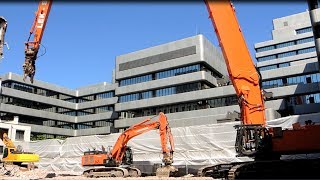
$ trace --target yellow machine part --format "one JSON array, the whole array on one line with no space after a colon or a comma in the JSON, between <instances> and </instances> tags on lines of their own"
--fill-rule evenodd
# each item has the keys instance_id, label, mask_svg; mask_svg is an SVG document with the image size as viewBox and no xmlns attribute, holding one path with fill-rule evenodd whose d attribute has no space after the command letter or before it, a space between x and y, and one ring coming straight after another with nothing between
<instances>
[{"instance_id":1,"label":"yellow machine part","mask_svg":"<svg viewBox=\"0 0 320 180\"><path fill-rule=\"evenodd\" d=\"M33 154L21 153L17 154L19 153L15 154L10 154L5 158L3 158L3 161L6 162L38 162L39 160L39 155L37 154Z\"/></svg>"}]
</instances>

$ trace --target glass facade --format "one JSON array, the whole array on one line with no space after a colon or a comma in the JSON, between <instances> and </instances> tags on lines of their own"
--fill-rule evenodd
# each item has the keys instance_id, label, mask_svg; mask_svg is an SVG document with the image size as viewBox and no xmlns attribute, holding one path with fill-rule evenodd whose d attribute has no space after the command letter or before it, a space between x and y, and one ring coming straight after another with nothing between
<instances>
[{"instance_id":1,"label":"glass facade","mask_svg":"<svg viewBox=\"0 0 320 180\"><path fill-rule=\"evenodd\" d=\"M310 47L312 48L306 48L298 50L292 51L281 53L274 55L266 56L259 58L257 58L257 61L260 62L274 59L287 57L292 56L299 55L297 54L302 54L306 53L315 52L315 47Z\"/></svg>"},{"instance_id":2,"label":"glass facade","mask_svg":"<svg viewBox=\"0 0 320 180\"><path fill-rule=\"evenodd\" d=\"M179 75L184 74L200 71L200 64L195 65L189 66L173 69L166 71L164 71L156 73L156 79L160 79L170 77Z\"/></svg>"},{"instance_id":3,"label":"glass facade","mask_svg":"<svg viewBox=\"0 0 320 180\"><path fill-rule=\"evenodd\" d=\"M150 81L152 80L152 75L150 74L148 75L140 76L126 79L122 80L120 80L119 85L120 86L126 86L128 85L140 83Z\"/></svg>"},{"instance_id":4,"label":"glass facade","mask_svg":"<svg viewBox=\"0 0 320 180\"><path fill-rule=\"evenodd\" d=\"M125 95L123 95L119 97L119 101L120 103L138 100L151 98L156 97L164 96L181 93L199 90L201 90L201 83L189 83L191 84L187 84L170 87L159 89L148 91L136 93Z\"/></svg>"},{"instance_id":5,"label":"glass facade","mask_svg":"<svg viewBox=\"0 0 320 180\"><path fill-rule=\"evenodd\" d=\"M287 47L291 46L305 43L312 42L314 41L314 38L312 37L306 37L308 38L297 39L299 40L290 41L278 44L267 46L255 49L257 53L260 52L272 50L280 48Z\"/></svg>"},{"instance_id":6,"label":"glass facade","mask_svg":"<svg viewBox=\"0 0 320 180\"><path fill-rule=\"evenodd\" d=\"M298 29L296 31L296 34L301 34L309 32L312 32L312 27L308 27L304 28Z\"/></svg>"},{"instance_id":7,"label":"glass facade","mask_svg":"<svg viewBox=\"0 0 320 180\"><path fill-rule=\"evenodd\" d=\"M221 107L226 106L236 105L238 104L238 100L236 95L232 95L232 96L221 97L217 98L213 98L188 102L183 103L166 105L162 106L152 107L133 110L128 111L124 112L120 112L119 119L126 118L130 118L139 117L150 116L159 114L159 112L162 112L166 114L173 113L198 110L204 109Z\"/></svg>"},{"instance_id":8,"label":"glass facade","mask_svg":"<svg viewBox=\"0 0 320 180\"><path fill-rule=\"evenodd\" d=\"M320 82L320 73L316 73L312 74L304 75L300 75L293 77L289 77L272 80L264 81L262 83L262 88L265 89L279 87L291 85L302 83L305 84L309 83L313 83Z\"/></svg>"},{"instance_id":9,"label":"glass facade","mask_svg":"<svg viewBox=\"0 0 320 180\"><path fill-rule=\"evenodd\" d=\"M200 71L200 64L195 64L197 65L192 65L179 68L172 69L164 71L154 73L142 76L133 77L133 78L124 79L119 81L119 86L123 86L135 84L148 81L170 77L179 75L184 74Z\"/></svg>"},{"instance_id":10,"label":"glass facade","mask_svg":"<svg viewBox=\"0 0 320 180\"><path fill-rule=\"evenodd\" d=\"M320 93L313 93L315 94L302 95L296 96L292 96L290 97L286 100L288 104L292 106L305 104L320 103Z\"/></svg>"},{"instance_id":11,"label":"glass facade","mask_svg":"<svg viewBox=\"0 0 320 180\"><path fill-rule=\"evenodd\" d=\"M275 45L269 45L271 46L260 47L262 48L257 48L256 50L257 54L259 52L267 51L275 49Z\"/></svg>"},{"instance_id":12,"label":"glass facade","mask_svg":"<svg viewBox=\"0 0 320 180\"><path fill-rule=\"evenodd\" d=\"M290 65L289 61L288 63L284 63L267 66L261 67L260 66L259 71L263 71L275 69L285 67L291 66Z\"/></svg>"},{"instance_id":13,"label":"glass facade","mask_svg":"<svg viewBox=\"0 0 320 180\"><path fill-rule=\"evenodd\" d=\"M291 46L295 45L295 42L293 41L288 41L290 42L286 42L278 44L276 46L277 49L280 48Z\"/></svg>"},{"instance_id":14,"label":"glass facade","mask_svg":"<svg viewBox=\"0 0 320 180\"><path fill-rule=\"evenodd\" d=\"M80 97L76 97L64 94L50 90L45 89L24 84L12 81L2 82L2 86L22 91L39 95L53 98L63 100L69 102L75 103L79 103L96 100L99 99L110 98L115 97L115 95L114 91L105 92L91 95L87 96Z\"/></svg>"}]
</instances>

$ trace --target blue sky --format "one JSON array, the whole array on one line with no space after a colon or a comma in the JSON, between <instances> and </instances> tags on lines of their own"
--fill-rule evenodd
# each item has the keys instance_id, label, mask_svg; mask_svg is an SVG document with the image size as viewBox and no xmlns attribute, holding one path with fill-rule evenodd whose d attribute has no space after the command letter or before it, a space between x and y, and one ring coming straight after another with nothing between
<instances>
[{"instance_id":1,"label":"blue sky","mask_svg":"<svg viewBox=\"0 0 320 180\"><path fill-rule=\"evenodd\" d=\"M120 55L195 35L199 33L204 34L214 45L218 45L204 2L195 2L155 3L148 3L144 2L134 3L125 2L121 3L110 2L102 3L83 3L70 3L53 2L47 25L42 42L46 49L46 53L36 61L37 68L36 79L73 89L102 82L111 82L113 70L115 66L115 57ZM244 2L235 1L236 14L252 56L254 59L254 43L271 40L272 19L306 11L308 7L306 2L302 1L290 2L286 1L280 2L264 2L256 3L248 1ZM30 28L38 5L36 1L11 3L8 1L0 4L0 16L4 16L8 22L6 40L11 48L3 50L5 58L0 62L0 74L11 72L23 75L22 65L24 61L24 43L28 37ZM41 55L44 51L43 47L38 54Z\"/></svg>"}]
</instances>

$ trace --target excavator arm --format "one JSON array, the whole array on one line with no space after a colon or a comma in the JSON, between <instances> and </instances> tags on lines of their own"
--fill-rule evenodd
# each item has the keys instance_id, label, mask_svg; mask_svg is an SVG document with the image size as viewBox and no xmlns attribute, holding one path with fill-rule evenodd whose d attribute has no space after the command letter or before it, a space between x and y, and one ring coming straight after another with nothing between
<instances>
[{"instance_id":1,"label":"excavator arm","mask_svg":"<svg viewBox=\"0 0 320 180\"><path fill-rule=\"evenodd\" d=\"M209 13L209 16L211 20L218 38L220 46L222 50L224 58L225 59L229 75L239 99L239 106L240 104L242 123L245 125L257 124L265 126L266 122L265 115L265 109L263 96L263 92L259 84L260 77L252 60L235 14L235 10L232 4L229 0L218 1L210 0L204 0Z\"/></svg>"},{"instance_id":2,"label":"excavator arm","mask_svg":"<svg viewBox=\"0 0 320 180\"><path fill-rule=\"evenodd\" d=\"M33 81L35 73L35 61L36 61L41 42L42 38L46 25L47 20L49 15L52 3L52 0L40 0L38 7L38 9L36 13L34 21L30 30L29 38L25 44L25 61L23 65L24 77L24 81L28 75L30 78L31 83L33 83ZM33 41L30 41L30 40L33 34Z\"/></svg>"},{"instance_id":3,"label":"excavator arm","mask_svg":"<svg viewBox=\"0 0 320 180\"><path fill-rule=\"evenodd\" d=\"M265 148L268 149L270 145L261 147L261 140L269 138L269 132L265 129L266 124L264 98L264 92L260 86L261 78L252 60L243 35L241 31L240 26L236 17L235 10L232 4L229 0L217 1L219 0L204 0L215 31L217 35L224 57L229 75L237 95L241 113L241 125L236 126L237 131L236 150L239 156L255 156L260 150Z\"/></svg>"},{"instance_id":4,"label":"excavator arm","mask_svg":"<svg viewBox=\"0 0 320 180\"><path fill-rule=\"evenodd\" d=\"M3 57L3 47L5 43L4 37L5 37L6 30L7 26L7 22L6 19L0 16L0 61Z\"/></svg>"},{"instance_id":5,"label":"excavator arm","mask_svg":"<svg viewBox=\"0 0 320 180\"><path fill-rule=\"evenodd\" d=\"M154 129L159 129L160 139L161 139L161 143L163 154L163 162L167 165L172 164L172 157L174 150L174 146L173 139L170 128L168 123L167 118L164 113L160 113L158 121L153 122L149 122L151 121L151 119L147 119L139 123L132 126L121 134L113 147L112 151L111 152L111 157L115 160L117 164L121 164L123 156L124 156L127 144L129 140L139 135ZM170 149L167 147L167 143L169 141L170 145Z\"/></svg>"},{"instance_id":6,"label":"excavator arm","mask_svg":"<svg viewBox=\"0 0 320 180\"><path fill-rule=\"evenodd\" d=\"M3 135L3 139L2 140L4 144L7 148L16 148L14 144L5 132Z\"/></svg>"}]
</instances>

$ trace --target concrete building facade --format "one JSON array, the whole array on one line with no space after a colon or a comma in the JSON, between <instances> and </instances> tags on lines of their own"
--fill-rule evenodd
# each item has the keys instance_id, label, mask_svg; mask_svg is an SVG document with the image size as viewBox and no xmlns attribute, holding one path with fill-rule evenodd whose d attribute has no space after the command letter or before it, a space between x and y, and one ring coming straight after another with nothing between
<instances>
[{"instance_id":1,"label":"concrete building facade","mask_svg":"<svg viewBox=\"0 0 320 180\"><path fill-rule=\"evenodd\" d=\"M114 132L113 120L117 118L117 114L114 110L114 106L118 99L114 95L116 84L103 83L73 90L36 80L33 84L28 83L23 81L22 76L12 73L8 73L2 77L0 115L2 122L11 121L15 116L19 117L19 124L31 126L31 136L43 135L47 138L61 138L73 136L100 134L108 134Z\"/></svg>"},{"instance_id":2,"label":"concrete building facade","mask_svg":"<svg viewBox=\"0 0 320 180\"><path fill-rule=\"evenodd\" d=\"M274 95L274 99L282 99L286 109L278 109L278 112L283 116L298 114L304 114L320 112L320 93L319 84L320 76L314 40L310 19L308 11L276 19L273 20L272 40L261 42L255 44L257 64L257 66L261 73L263 79L262 86L268 91L272 91Z\"/></svg>"},{"instance_id":3,"label":"concrete building facade","mask_svg":"<svg viewBox=\"0 0 320 180\"><path fill-rule=\"evenodd\" d=\"M31 136L39 134L57 138L62 137L112 133L122 131L132 125L150 117L157 116L159 112L164 112L168 117L171 127L176 127L220 123L234 120L238 118L239 107L233 86L226 80L228 75L225 63L220 49L213 46L202 34L122 55L116 57L116 66L114 71L112 84L104 83L72 90L37 80L32 84L24 82L21 76L11 73L6 74L2 79L1 105L0 109L2 121L12 120L14 116L19 116L19 124L31 126ZM272 40L255 44L257 64L262 76L262 85L264 89L273 93L273 98L266 100L266 116L268 120L295 114L306 114L319 112L320 92L319 82L320 77L308 11L297 14L273 20Z\"/></svg>"}]
</instances>

